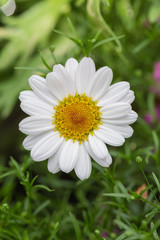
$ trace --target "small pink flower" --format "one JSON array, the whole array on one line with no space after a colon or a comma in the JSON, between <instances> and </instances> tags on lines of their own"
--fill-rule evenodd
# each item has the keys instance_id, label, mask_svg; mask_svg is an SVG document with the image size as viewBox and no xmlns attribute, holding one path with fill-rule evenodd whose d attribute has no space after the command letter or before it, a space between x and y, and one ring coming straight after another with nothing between
<instances>
[{"instance_id":1,"label":"small pink flower","mask_svg":"<svg viewBox=\"0 0 160 240\"><path fill-rule=\"evenodd\" d=\"M160 84L160 61L156 63L154 67L154 69L153 78L154 78L156 82Z\"/></svg>"},{"instance_id":2,"label":"small pink flower","mask_svg":"<svg viewBox=\"0 0 160 240\"><path fill-rule=\"evenodd\" d=\"M146 114L144 115L144 119L148 124L152 124L153 122L153 116L150 114Z\"/></svg>"},{"instance_id":3,"label":"small pink flower","mask_svg":"<svg viewBox=\"0 0 160 240\"><path fill-rule=\"evenodd\" d=\"M104 231L101 233L101 237L104 238L105 238L109 237L108 233Z\"/></svg>"}]
</instances>

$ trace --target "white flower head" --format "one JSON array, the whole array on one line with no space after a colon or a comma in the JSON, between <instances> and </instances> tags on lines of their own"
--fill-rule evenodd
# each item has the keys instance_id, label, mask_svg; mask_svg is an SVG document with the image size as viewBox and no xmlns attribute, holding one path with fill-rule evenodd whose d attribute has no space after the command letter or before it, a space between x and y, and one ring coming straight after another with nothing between
<instances>
[{"instance_id":1,"label":"white flower head","mask_svg":"<svg viewBox=\"0 0 160 240\"><path fill-rule=\"evenodd\" d=\"M129 138L133 133L133 129L128 125L135 122L137 118L137 114L132 109L130 104L134 101L134 93L130 90L130 86L128 82L122 82L114 84L110 86L112 79L112 70L108 67L103 67L96 71L94 61L90 58L84 57L79 64L75 58L69 58L64 67L60 64L54 66L53 71L47 74L46 79L36 75L31 76L29 83L33 91L24 91L20 93L21 109L29 115L31 115L20 122L19 127L22 132L29 135L25 139L23 143L25 149L30 150L32 159L36 161L42 161L49 158L48 163L48 170L52 173L56 173L60 170L67 173L74 169L77 176L81 179L85 179L89 177L91 173L91 157L99 164L104 167L108 167L112 163L112 159L108 151L106 144L113 146L119 146L123 145L125 138Z\"/></svg>"},{"instance_id":2,"label":"white flower head","mask_svg":"<svg viewBox=\"0 0 160 240\"><path fill-rule=\"evenodd\" d=\"M15 0L0 0L0 4L1 2L0 7L0 8L5 15L8 16L12 15L15 11L16 7L16 5Z\"/></svg>"}]
</instances>

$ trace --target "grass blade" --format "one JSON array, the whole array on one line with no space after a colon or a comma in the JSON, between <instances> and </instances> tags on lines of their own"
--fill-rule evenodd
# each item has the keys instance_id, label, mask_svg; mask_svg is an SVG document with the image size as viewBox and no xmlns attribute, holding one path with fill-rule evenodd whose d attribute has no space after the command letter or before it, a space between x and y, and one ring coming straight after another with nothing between
<instances>
[{"instance_id":1,"label":"grass blade","mask_svg":"<svg viewBox=\"0 0 160 240\"><path fill-rule=\"evenodd\" d=\"M82 240L81 236L81 232L80 227L78 222L74 216L70 211L69 214L74 227L76 234L76 239L78 240Z\"/></svg>"}]
</instances>

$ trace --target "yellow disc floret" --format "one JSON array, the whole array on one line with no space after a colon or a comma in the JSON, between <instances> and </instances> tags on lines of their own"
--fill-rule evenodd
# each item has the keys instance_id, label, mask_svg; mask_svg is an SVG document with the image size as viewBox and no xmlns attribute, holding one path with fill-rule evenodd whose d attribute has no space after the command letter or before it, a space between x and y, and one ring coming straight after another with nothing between
<instances>
[{"instance_id":1,"label":"yellow disc floret","mask_svg":"<svg viewBox=\"0 0 160 240\"><path fill-rule=\"evenodd\" d=\"M55 112L53 119L54 119L53 123L55 126L55 131L59 131L60 132L60 136L62 136L66 138L66 140L71 139L74 141L79 141L80 143L85 140L88 140L88 136L89 134L93 134L93 130L98 129L98 126L103 123L101 123L101 116L100 109L101 108L96 105L97 102L93 101L91 97L87 97L86 94L81 95L75 94L75 96L71 96L69 95L68 97L63 99L63 101L59 101L59 106L58 104L55 108L54 106Z\"/></svg>"}]
</instances>

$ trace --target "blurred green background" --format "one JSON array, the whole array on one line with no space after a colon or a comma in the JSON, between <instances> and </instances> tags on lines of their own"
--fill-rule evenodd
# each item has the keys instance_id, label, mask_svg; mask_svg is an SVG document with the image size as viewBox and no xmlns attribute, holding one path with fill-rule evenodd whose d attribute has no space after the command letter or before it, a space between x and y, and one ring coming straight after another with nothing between
<instances>
[{"instance_id":1,"label":"blurred green background","mask_svg":"<svg viewBox=\"0 0 160 240\"><path fill-rule=\"evenodd\" d=\"M54 0L16 0L17 8L13 16L7 17L0 11L0 124L1 128L0 141L0 182L1 186L0 195L0 239L25 240L35 239L60 240L78 239L76 240L123 239L143 239L147 240L158 239L160 222L158 215L160 211L159 198L160 186L159 182L160 172L159 150L160 120L157 110L160 106L160 80L154 79L155 64L160 60L160 0L148 0L144 1L136 0ZM138 121L133 125L134 135L120 148L108 147L114 160L110 169L104 169L94 163L91 177L85 181L78 181L74 173L68 175L61 173L53 175L47 171L47 162L35 163L31 160L30 155L22 146L22 142L25 136L18 129L18 124L26 115L21 111L18 98L20 91L29 89L28 78L33 74L45 75L50 70L44 65L45 60L51 69L56 62L64 64L69 57L74 57L79 61L84 55L93 57L97 68L107 65L113 70L114 76L113 83L121 81L128 81L136 97L132 107L139 115ZM140 200L136 190L146 183L148 200ZM140 155L143 160L141 164L137 163L136 158ZM105 193L114 193L119 195L111 196L104 196ZM33 184L32 179L38 175L38 177ZM54 188L54 192L49 191Z\"/></svg>"}]
</instances>

